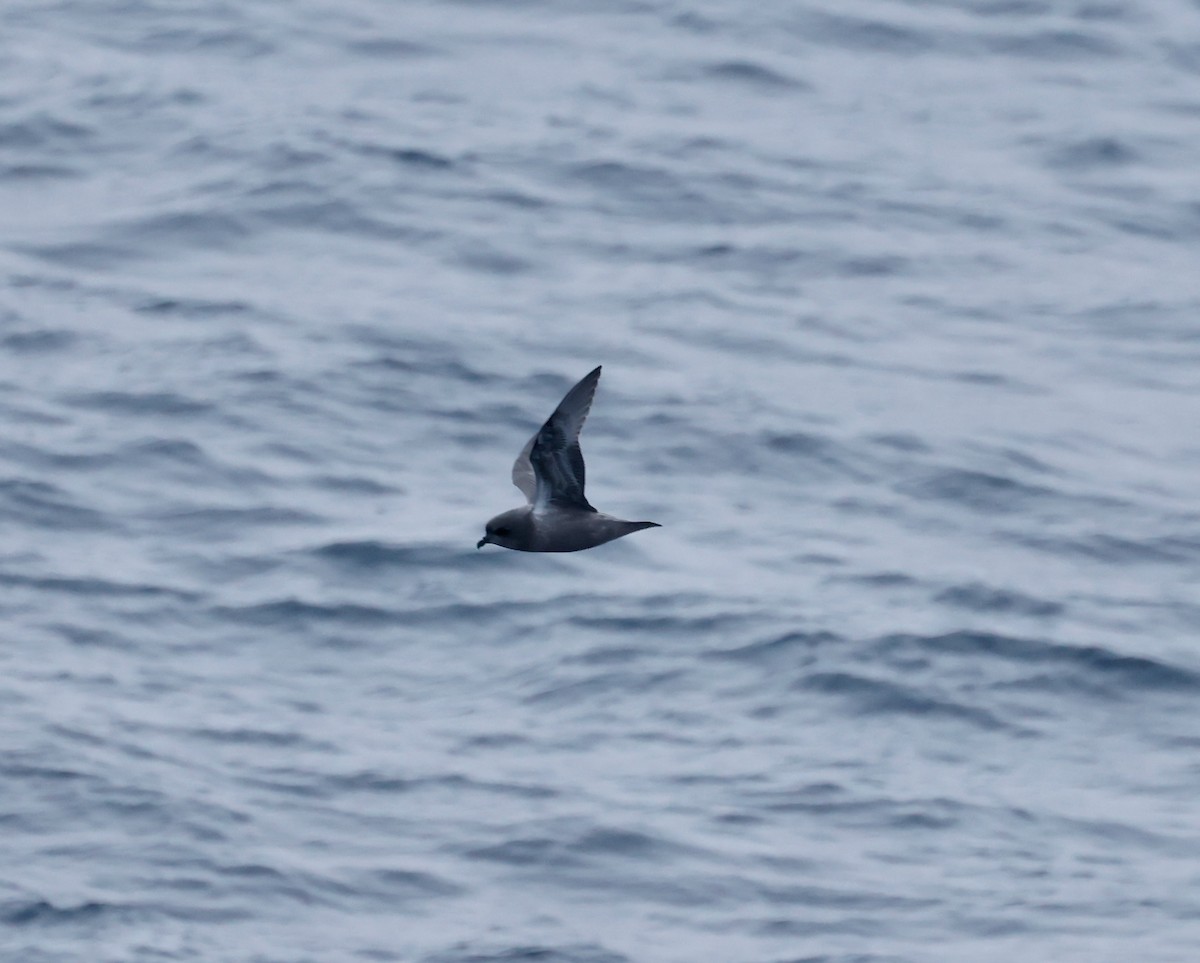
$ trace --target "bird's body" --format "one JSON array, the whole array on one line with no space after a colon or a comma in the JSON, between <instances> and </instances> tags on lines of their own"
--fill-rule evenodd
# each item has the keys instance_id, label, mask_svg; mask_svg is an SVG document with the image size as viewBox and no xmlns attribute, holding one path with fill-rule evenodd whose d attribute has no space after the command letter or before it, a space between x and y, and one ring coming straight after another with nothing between
<instances>
[{"instance_id":1,"label":"bird's body","mask_svg":"<svg viewBox=\"0 0 1200 963\"><path fill-rule=\"evenodd\" d=\"M643 529L659 526L656 522L626 521L597 511L587 500L584 493L585 471L578 436L591 405L602 369L597 367L572 388L540 430L529 440L513 465L512 481L526 496L528 504L500 514L487 523L485 536L476 545L493 544L519 551L538 552L572 552L590 548Z\"/></svg>"}]
</instances>

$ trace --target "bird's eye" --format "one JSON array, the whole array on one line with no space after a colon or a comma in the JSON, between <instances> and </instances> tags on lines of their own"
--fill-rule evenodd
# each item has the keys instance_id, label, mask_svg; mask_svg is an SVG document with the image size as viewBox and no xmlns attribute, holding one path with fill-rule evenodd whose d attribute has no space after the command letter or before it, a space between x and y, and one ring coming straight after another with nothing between
<instances>
[{"instance_id":1,"label":"bird's eye","mask_svg":"<svg viewBox=\"0 0 1200 963\"><path fill-rule=\"evenodd\" d=\"M506 527L499 527L494 530L494 534L501 536L508 536L510 533L510 529Z\"/></svg>"}]
</instances>

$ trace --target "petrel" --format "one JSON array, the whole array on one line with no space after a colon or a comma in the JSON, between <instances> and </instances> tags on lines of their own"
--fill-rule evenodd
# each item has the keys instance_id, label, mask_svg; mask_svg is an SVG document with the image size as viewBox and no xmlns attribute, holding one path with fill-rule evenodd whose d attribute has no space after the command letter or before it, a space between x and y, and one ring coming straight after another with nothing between
<instances>
[{"instance_id":1,"label":"petrel","mask_svg":"<svg viewBox=\"0 0 1200 963\"><path fill-rule=\"evenodd\" d=\"M568 392L551 416L523 448L512 468L512 483L526 495L528 504L497 515L487 523L485 536L477 543L477 549L488 543L515 550L530 552L572 552L591 548L640 530L660 526L655 522L622 520L597 511L585 498L585 466L578 438L592 403L602 366L597 366Z\"/></svg>"}]
</instances>

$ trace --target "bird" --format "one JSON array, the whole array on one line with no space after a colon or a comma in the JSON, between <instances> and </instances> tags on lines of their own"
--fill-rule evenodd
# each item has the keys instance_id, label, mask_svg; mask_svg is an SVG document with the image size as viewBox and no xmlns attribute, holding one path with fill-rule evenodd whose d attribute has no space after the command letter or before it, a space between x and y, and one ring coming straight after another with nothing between
<instances>
[{"instance_id":1,"label":"bird","mask_svg":"<svg viewBox=\"0 0 1200 963\"><path fill-rule=\"evenodd\" d=\"M477 544L477 550L488 544L523 552L572 552L589 549L637 531L661 526L657 522L624 520L599 512L585 498L585 466L579 442L579 434L590 409L603 366L597 366L569 391L543 426L531 437L518 456L512 468L512 482L526 497L528 504L499 514L486 523L484 536Z\"/></svg>"}]
</instances>

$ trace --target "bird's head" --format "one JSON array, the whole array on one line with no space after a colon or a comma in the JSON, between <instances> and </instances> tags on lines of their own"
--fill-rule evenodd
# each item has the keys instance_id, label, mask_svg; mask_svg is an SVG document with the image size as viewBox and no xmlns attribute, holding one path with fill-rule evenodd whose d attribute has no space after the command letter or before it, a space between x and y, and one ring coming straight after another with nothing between
<instances>
[{"instance_id":1,"label":"bird's head","mask_svg":"<svg viewBox=\"0 0 1200 963\"><path fill-rule=\"evenodd\" d=\"M518 508L503 513L490 520L486 525L484 537L477 543L477 548L482 548L486 544L492 544L515 550L529 550L529 543L531 532L531 520L528 508Z\"/></svg>"}]
</instances>

